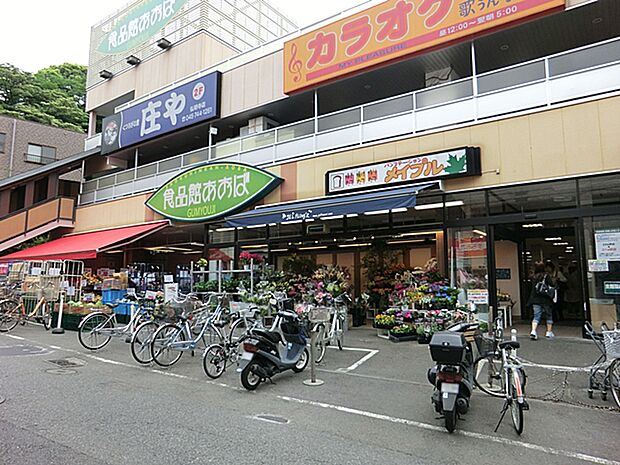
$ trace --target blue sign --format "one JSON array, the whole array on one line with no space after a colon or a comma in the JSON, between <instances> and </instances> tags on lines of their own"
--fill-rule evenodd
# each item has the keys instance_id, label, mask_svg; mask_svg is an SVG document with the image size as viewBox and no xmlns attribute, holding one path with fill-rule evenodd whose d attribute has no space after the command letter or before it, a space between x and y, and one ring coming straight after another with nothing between
<instances>
[{"instance_id":1,"label":"blue sign","mask_svg":"<svg viewBox=\"0 0 620 465\"><path fill-rule=\"evenodd\" d=\"M219 117L219 101L221 72L215 72L176 88L162 93L148 100L141 102L103 120L102 149L102 154L109 153L195 124Z\"/></svg>"}]
</instances>

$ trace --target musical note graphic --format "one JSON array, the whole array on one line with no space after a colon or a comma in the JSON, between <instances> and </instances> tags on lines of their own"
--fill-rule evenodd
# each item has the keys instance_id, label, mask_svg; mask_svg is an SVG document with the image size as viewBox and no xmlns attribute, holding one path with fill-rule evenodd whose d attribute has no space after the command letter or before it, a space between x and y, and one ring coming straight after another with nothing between
<instances>
[{"instance_id":1,"label":"musical note graphic","mask_svg":"<svg viewBox=\"0 0 620 465\"><path fill-rule=\"evenodd\" d=\"M293 81L298 82L301 80L302 76L301 72L303 65L302 61L297 58L298 49L296 44L293 44L291 48L291 58L288 65L288 68L291 73L294 74Z\"/></svg>"}]
</instances>

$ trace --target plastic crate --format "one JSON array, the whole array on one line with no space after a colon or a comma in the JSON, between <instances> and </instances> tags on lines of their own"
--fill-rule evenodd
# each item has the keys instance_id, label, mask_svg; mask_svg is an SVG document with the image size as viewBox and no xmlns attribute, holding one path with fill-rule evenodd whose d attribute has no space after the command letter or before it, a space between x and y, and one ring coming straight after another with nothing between
<instances>
[{"instance_id":1,"label":"plastic crate","mask_svg":"<svg viewBox=\"0 0 620 465\"><path fill-rule=\"evenodd\" d=\"M119 303L114 309L114 313L118 315L131 315L131 309L132 303ZM137 304L134 304L135 308L136 310L137 308Z\"/></svg>"},{"instance_id":2,"label":"plastic crate","mask_svg":"<svg viewBox=\"0 0 620 465\"><path fill-rule=\"evenodd\" d=\"M106 289L102 291L102 300L104 304L116 304L118 300L121 300L125 298L127 294L127 290L116 290Z\"/></svg>"}]
</instances>

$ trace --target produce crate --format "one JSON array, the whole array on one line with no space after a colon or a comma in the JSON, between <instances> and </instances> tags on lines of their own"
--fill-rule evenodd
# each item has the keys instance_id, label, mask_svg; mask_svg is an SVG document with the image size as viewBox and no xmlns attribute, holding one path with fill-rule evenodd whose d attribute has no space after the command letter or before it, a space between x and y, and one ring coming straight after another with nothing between
<instances>
[{"instance_id":1,"label":"produce crate","mask_svg":"<svg viewBox=\"0 0 620 465\"><path fill-rule=\"evenodd\" d=\"M104 289L102 292L103 299L102 300L104 304L115 304L119 300L121 300L125 298L127 294L127 290L120 290Z\"/></svg>"},{"instance_id":2,"label":"produce crate","mask_svg":"<svg viewBox=\"0 0 620 465\"><path fill-rule=\"evenodd\" d=\"M80 322L84 316L83 314L63 313L62 323L62 327L66 330L77 331ZM58 317L58 312L53 312L52 322L52 326L54 329L57 325Z\"/></svg>"}]
</instances>

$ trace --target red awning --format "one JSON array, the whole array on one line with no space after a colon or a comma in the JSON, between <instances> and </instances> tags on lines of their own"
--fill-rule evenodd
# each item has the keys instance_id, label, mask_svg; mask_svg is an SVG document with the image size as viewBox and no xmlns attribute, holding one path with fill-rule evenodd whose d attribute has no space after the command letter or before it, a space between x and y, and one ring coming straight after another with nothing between
<instances>
[{"instance_id":1,"label":"red awning","mask_svg":"<svg viewBox=\"0 0 620 465\"><path fill-rule=\"evenodd\" d=\"M0 258L1 262L14 261L39 260L83 260L96 258L98 252L103 252L113 246L118 247L137 240L168 226L168 220L159 222L104 230L91 232L68 235L58 239L4 256Z\"/></svg>"}]
</instances>

